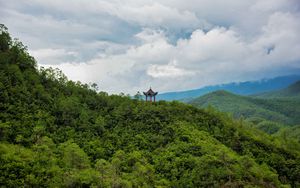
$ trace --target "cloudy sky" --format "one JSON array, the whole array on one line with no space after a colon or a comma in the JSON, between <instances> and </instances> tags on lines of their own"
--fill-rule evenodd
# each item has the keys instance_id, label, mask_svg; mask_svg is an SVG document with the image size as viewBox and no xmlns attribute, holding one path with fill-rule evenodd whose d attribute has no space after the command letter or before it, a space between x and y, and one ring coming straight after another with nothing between
<instances>
[{"instance_id":1,"label":"cloudy sky","mask_svg":"<svg viewBox=\"0 0 300 188\"><path fill-rule=\"evenodd\" d=\"M85 83L96 82L100 89L112 93L118 93L123 92L132 94L145 90L150 86L160 92L183 90L198 88L206 85L253 80L297 73L300 69L300 0L250 0L246 1L236 0L148 0L74 0L70 1L54 0L0 0L0 23L4 23L13 37L19 38L28 47L30 52L37 60L40 66L49 67L59 67L71 80L79 80Z\"/></svg>"}]
</instances>

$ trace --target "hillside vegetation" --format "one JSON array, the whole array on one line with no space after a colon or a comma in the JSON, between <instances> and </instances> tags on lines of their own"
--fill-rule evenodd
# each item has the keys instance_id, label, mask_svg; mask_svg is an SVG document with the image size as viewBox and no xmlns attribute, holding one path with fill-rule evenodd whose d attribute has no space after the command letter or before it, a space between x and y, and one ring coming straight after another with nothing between
<instances>
[{"instance_id":1,"label":"hillside vegetation","mask_svg":"<svg viewBox=\"0 0 300 188\"><path fill-rule=\"evenodd\" d=\"M221 113L209 110L200 109L176 102L167 102L147 103L143 101L133 100L126 96L108 95L104 92L97 93L91 86L77 82L69 81L59 70L42 68L38 70L34 58L29 55L25 47L20 42L11 40L6 28L1 24L0 41L0 163L0 187L7 187L256 187L300 187L300 170L299 145L288 141L275 138L263 133L247 127L242 121L236 121Z\"/></svg>"},{"instance_id":2,"label":"hillside vegetation","mask_svg":"<svg viewBox=\"0 0 300 188\"><path fill-rule=\"evenodd\" d=\"M299 81L286 88L277 91L259 94L252 96L242 96L230 93L226 91L216 91L188 102L194 106L203 108L204 107L210 106L224 112L230 113L236 119L242 118L251 123L250 126L257 128L267 133L280 137L292 139L299 143L300 143L300 105L299 86L300 82Z\"/></svg>"}]
</instances>

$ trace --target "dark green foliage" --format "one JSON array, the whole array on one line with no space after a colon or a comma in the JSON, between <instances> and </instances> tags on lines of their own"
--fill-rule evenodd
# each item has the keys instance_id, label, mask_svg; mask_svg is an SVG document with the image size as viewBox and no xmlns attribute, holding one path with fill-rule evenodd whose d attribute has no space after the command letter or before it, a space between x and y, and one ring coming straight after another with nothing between
<instances>
[{"instance_id":1,"label":"dark green foliage","mask_svg":"<svg viewBox=\"0 0 300 188\"><path fill-rule=\"evenodd\" d=\"M5 51L9 50L9 46L11 45L11 38L8 32L6 27L2 24L0 24L0 50L1 52L5 52Z\"/></svg>"},{"instance_id":2,"label":"dark green foliage","mask_svg":"<svg viewBox=\"0 0 300 188\"><path fill-rule=\"evenodd\" d=\"M34 59L28 54L25 47L19 43L12 42L9 37L1 42L10 47L4 51L0 52L0 139L0 186L7 187L248 187L262 187L299 186L300 167L299 148L290 146L289 140L283 140L275 138L245 126L243 121L236 121L223 114L209 109L204 110L177 102L168 102L160 101L152 104L125 96L112 95L108 96L105 92L96 93L95 87L68 80L59 70L51 69L43 69L37 70ZM4 30L3 34L9 34Z\"/></svg>"}]
</instances>

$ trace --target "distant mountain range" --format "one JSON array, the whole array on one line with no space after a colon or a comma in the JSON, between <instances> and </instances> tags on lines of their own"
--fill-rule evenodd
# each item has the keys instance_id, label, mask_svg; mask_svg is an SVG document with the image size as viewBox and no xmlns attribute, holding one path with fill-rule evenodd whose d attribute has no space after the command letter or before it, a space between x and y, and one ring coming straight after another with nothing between
<instances>
[{"instance_id":1,"label":"distant mountain range","mask_svg":"<svg viewBox=\"0 0 300 188\"><path fill-rule=\"evenodd\" d=\"M275 90L280 90L297 81L300 80L300 75L290 75L286 76L283 76L277 77L270 79L264 79L255 81L251 81L236 83L223 84L219 85L208 86L201 88L193 90L182 91L176 92L169 92L160 94L157 96L157 100L165 100L169 101L174 100L178 100L187 101L193 98L195 98L217 90L225 90L236 94L243 95L253 95L259 93L264 93Z\"/></svg>"},{"instance_id":2,"label":"distant mountain range","mask_svg":"<svg viewBox=\"0 0 300 188\"><path fill-rule=\"evenodd\" d=\"M264 98L278 98L295 97L300 97L300 80L298 81L286 88L280 90L267 92L263 93L261 93L253 95L254 96Z\"/></svg>"},{"instance_id":3,"label":"distant mountain range","mask_svg":"<svg viewBox=\"0 0 300 188\"><path fill-rule=\"evenodd\" d=\"M211 106L223 112L227 112L231 114L236 118L240 118L242 117L247 120L254 123L257 127L265 130L267 126L269 130L265 131L270 133L274 132L275 129L279 129L280 126L293 125L300 125L300 81L298 81L283 89L254 95L255 96L243 96L231 93L227 91L221 90L210 93L194 99L188 102L190 104L197 107L204 107Z\"/></svg>"}]
</instances>

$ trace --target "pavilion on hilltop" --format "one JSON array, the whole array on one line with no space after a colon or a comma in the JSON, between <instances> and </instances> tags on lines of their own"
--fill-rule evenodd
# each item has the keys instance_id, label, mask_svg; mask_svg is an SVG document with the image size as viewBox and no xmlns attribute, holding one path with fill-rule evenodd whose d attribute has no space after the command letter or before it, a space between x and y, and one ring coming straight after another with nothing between
<instances>
[{"instance_id":1,"label":"pavilion on hilltop","mask_svg":"<svg viewBox=\"0 0 300 188\"><path fill-rule=\"evenodd\" d=\"M147 92L143 92L143 93L145 96L146 97L146 101L153 102L151 101L155 102L155 97L158 93L159 92L154 92L151 88L150 86L150 88Z\"/></svg>"}]
</instances>

